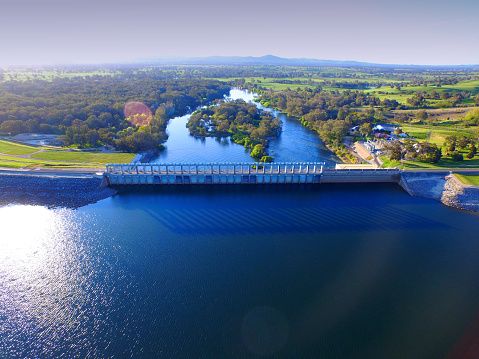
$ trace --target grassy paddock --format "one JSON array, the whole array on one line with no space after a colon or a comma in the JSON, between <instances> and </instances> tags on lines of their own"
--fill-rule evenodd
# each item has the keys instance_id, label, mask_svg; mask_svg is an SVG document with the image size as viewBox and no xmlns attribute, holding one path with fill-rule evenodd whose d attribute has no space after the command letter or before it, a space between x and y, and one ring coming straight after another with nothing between
<instances>
[{"instance_id":1,"label":"grassy paddock","mask_svg":"<svg viewBox=\"0 0 479 359\"><path fill-rule=\"evenodd\" d=\"M403 167L409 169L447 169L452 168L450 169L457 168L479 168L479 158L467 159L462 160L464 161L453 161L451 158L443 157L439 162L434 164L421 162L411 161L405 161L407 160L402 161Z\"/></svg>"},{"instance_id":2,"label":"grassy paddock","mask_svg":"<svg viewBox=\"0 0 479 359\"><path fill-rule=\"evenodd\" d=\"M479 186L479 175L468 175L458 174L454 174L455 177L459 179L462 183L468 185Z\"/></svg>"},{"instance_id":3,"label":"grassy paddock","mask_svg":"<svg viewBox=\"0 0 479 359\"><path fill-rule=\"evenodd\" d=\"M40 147L35 147L23 145L7 141L0 141L0 167L7 168L39 168L43 167L48 168L102 168L108 163L130 163L133 159L135 155L130 153L113 153L89 152L62 150L52 150Z\"/></svg>"},{"instance_id":4,"label":"grassy paddock","mask_svg":"<svg viewBox=\"0 0 479 359\"><path fill-rule=\"evenodd\" d=\"M132 161L134 157L134 154L128 153L105 153L91 152L69 151L44 151L32 155L32 158L35 159L49 161L53 161L68 162L93 164L104 165L108 163L128 163Z\"/></svg>"},{"instance_id":5,"label":"grassy paddock","mask_svg":"<svg viewBox=\"0 0 479 359\"><path fill-rule=\"evenodd\" d=\"M1 140L0 141L0 153L2 154L17 155L28 155L33 153L39 151L39 148L36 147L19 144L12 142Z\"/></svg>"},{"instance_id":6,"label":"grassy paddock","mask_svg":"<svg viewBox=\"0 0 479 359\"><path fill-rule=\"evenodd\" d=\"M405 132L419 141L426 141L437 144L439 146L443 146L446 137L454 135L459 136L463 135L466 136L477 137L479 134L479 128L475 127L466 127L458 125L439 124L435 126L431 125L409 124L398 124L403 130Z\"/></svg>"},{"instance_id":7,"label":"grassy paddock","mask_svg":"<svg viewBox=\"0 0 479 359\"><path fill-rule=\"evenodd\" d=\"M90 167L94 168L98 167L98 165L67 162L62 162L58 161L54 162L50 161L35 160L35 159L19 157L3 155L0 155L0 167L5 168L13 168L17 169L22 168L37 168L41 167L52 168L77 168Z\"/></svg>"}]
</instances>

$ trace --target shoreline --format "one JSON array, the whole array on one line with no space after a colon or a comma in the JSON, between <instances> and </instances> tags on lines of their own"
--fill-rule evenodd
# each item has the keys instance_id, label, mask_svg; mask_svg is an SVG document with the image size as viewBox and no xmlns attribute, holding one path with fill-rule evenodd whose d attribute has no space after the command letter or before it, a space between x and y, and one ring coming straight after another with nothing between
<instances>
[{"instance_id":1,"label":"shoreline","mask_svg":"<svg viewBox=\"0 0 479 359\"><path fill-rule=\"evenodd\" d=\"M12 170L0 169L0 206L13 204L40 205L52 208L56 207L77 208L108 198L118 193L116 189L106 185L103 170L81 169L56 170L52 169L38 171L24 170ZM464 185L449 171L428 170L414 171L406 171L402 170L397 184L410 195L437 200L447 206L471 212L479 212L479 186ZM466 173L479 173L479 169L460 171Z\"/></svg>"},{"instance_id":2,"label":"shoreline","mask_svg":"<svg viewBox=\"0 0 479 359\"><path fill-rule=\"evenodd\" d=\"M434 199L449 207L471 212L479 212L479 186L472 186L461 183L454 175L451 171L425 170L427 171L402 171L401 174L400 186L408 193L412 196ZM479 173L478 169L477 170L461 171L463 173Z\"/></svg>"},{"instance_id":3,"label":"shoreline","mask_svg":"<svg viewBox=\"0 0 479 359\"><path fill-rule=\"evenodd\" d=\"M45 206L51 208L61 207L75 209L90 204L95 203L101 200L112 196L117 193L115 189L105 186L103 179L103 175L98 175L94 173L76 172L61 173L57 172L45 172L41 173L35 172L10 172L0 171L0 206L13 205L17 204L24 205L36 205Z\"/></svg>"}]
</instances>

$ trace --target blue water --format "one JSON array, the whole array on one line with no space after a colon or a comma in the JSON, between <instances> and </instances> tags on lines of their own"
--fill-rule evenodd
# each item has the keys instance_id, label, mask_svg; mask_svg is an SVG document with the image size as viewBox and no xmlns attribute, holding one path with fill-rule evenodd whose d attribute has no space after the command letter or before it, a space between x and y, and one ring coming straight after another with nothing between
<instances>
[{"instance_id":1,"label":"blue water","mask_svg":"<svg viewBox=\"0 0 479 359\"><path fill-rule=\"evenodd\" d=\"M169 137L165 145L165 149L154 162L159 163L204 162L254 162L243 146L234 143L228 138L196 138L190 135L186 125L190 115L186 115L170 120L167 130ZM335 156L327 149L319 138L317 134L301 125L298 120L264 107L257 103L258 107L270 111L280 118L283 124L283 131L279 138L270 141L269 152L277 162L325 162L327 166L333 167L337 160ZM234 89L230 93L229 99L242 99L249 102L254 102L254 94L244 90Z\"/></svg>"},{"instance_id":2,"label":"blue water","mask_svg":"<svg viewBox=\"0 0 479 359\"><path fill-rule=\"evenodd\" d=\"M314 187L250 187L168 188L151 192L125 193L75 210L16 205L0 207L0 358L260 358L264 357L307 358L429 359L458 358L479 340L479 261L478 216L448 208L435 201L411 197L395 185L322 185ZM158 162L215 162L252 161L243 147L230 143L228 139L196 139L188 135L185 116L171 121L168 127L170 137ZM270 143L270 151L277 161L325 161L332 166L334 159L315 134L302 127L297 120L275 113L283 120L283 132L280 138ZM253 101L253 95L243 91L233 91L231 96Z\"/></svg>"},{"instance_id":3,"label":"blue water","mask_svg":"<svg viewBox=\"0 0 479 359\"><path fill-rule=\"evenodd\" d=\"M0 357L183 358L247 358L251 357L338 358L387 358L430 359L443 358L475 341L479 314L479 261L478 216L450 209L435 201L410 197L397 186L322 185L318 187L224 188L165 190L158 192L125 193L76 210L23 206L0 207Z\"/></svg>"}]
</instances>

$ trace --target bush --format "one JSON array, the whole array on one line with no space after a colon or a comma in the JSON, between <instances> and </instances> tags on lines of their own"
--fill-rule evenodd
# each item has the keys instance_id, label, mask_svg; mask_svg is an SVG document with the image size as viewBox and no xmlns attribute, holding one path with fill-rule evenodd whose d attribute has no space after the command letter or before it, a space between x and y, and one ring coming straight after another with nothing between
<instances>
[{"instance_id":1,"label":"bush","mask_svg":"<svg viewBox=\"0 0 479 359\"><path fill-rule=\"evenodd\" d=\"M454 161L463 161L463 159L464 159L462 154L456 151L452 153L451 154L451 159Z\"/></svg>"},{"instance_id":2,"label":"bush","mask_svg":"<svg viewBox=\"0 0 479 359\"><path fill-rule=\"evenodd\" d=\"M262 156L260 160L260 162L265 163L269 163L273 162L273 158L270 156Z\"/></svg>"},{"instance_id":3,"label":"bush","mask_svg":"<svg viewBox=\"0 0 479 359\"><path fill-rule=\"evenodd\" d=\"M464 118L469 124L474 125L479 125L479 109L475 109L470 111L469 111Z\"/></svg>"},{"instance_id":4,"label":"bush","mask_svg":"<svg viewBox=\"0 0 479 359\"><path fill-rule=\"evenodd\" d=\"M469 151L466 155L466 158L470 159L474 158L475 154L475 153L470 151L470 153Z\"/></svg>"},{"instance_id":5,"label":"bush","mask_svg":"<svg viewBox=\"0 0 479 359\"><path fill-rule=\"evenodd\" d=\"M250 154L251 156L252 157L257 160L265 156L265 153L264 146L260 144L258 144L254 146Z\"/></svg>"}]
</instances>

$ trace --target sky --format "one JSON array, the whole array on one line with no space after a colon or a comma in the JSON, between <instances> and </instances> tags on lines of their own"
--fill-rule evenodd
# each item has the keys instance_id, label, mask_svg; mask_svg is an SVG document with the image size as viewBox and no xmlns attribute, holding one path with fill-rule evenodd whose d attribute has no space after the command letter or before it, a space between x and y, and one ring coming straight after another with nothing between
<instances>
[{"instance_id":1,"label":"sky","mask_svg":"<svg viewBox=\"0 0 479 359\"><path fill-rule=\"evenodd\" d=\"M479 0L233 0L28 0L0 0L0 65L14 65L130 62L145 59L180 57L225 56L259 56L271 54L283 57L365 61L379 63L406 64L479 64Z\"/></svg>"}]
</instances>

